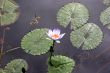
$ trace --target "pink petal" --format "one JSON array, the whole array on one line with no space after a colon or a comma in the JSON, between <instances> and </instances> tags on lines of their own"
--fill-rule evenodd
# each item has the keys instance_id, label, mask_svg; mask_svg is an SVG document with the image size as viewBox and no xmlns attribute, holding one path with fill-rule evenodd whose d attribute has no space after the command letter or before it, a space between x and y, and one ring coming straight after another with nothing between
<instances>
[{"instance_id":1,"label":"pink petal","mask_svg":"<svg viewBox=\"0 0 110 73\"><path fill-rule=\"evenodd\" d=\"M49 29L48 34L50 37L53 33L52 30Z\"/></svg>"},{"instance_id":2,"label":"pink petal","mask_svg":"<svg viewBox=\"0 0 110 73\"><path fill-rule=\"evenodd\" d=\"M66 34L64 33L62 34L61 34L59 39L60 39Z\"/></svg>"},{"instance_id":3,"label":"pink petal","mask_svg":"<svg viewBox=\"0 0 110 73\"><path fill-rule=\"evenodd\" d=\"M58 29L53 29L53 34L60 34L60 30L57 28Z\"/></svg>"}]
</instances>

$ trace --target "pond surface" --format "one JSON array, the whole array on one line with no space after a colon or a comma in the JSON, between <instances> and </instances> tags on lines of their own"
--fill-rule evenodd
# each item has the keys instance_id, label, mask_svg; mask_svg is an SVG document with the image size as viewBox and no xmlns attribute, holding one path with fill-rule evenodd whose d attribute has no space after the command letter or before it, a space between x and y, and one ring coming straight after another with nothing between
<instances>
[{"instance_id":1,"label":"pond surface","mask_svg":"<svg viewBox=\"0 0 110 73\"><path fill-rule=\"evenodd\" d=\"M65 37L61 40L61 44L59 45L58 43L55 47L55 53L58 54L66 55L67 56L74 59L76 62L76 66L74 71L72 72L75 73L110 73L110 53L110 30L109 30L104 26L102 24L99 19L100 12L107 8L102 2L102 0L77 0L74 2L79 2L85 5L88 9L90 13L90 18L88 22L91 22L96 24L100 27L104 34L104 38L102 43L96 49L89 51L85 51L79 50L72 46L69 36L71 31L69 26L66 28L61 27L56 20L56 15L59 9L64 5L68 3L72 2L72 0L14 0L19 4L20 8L20 16L16 22L14 24L10 25L9 24L10 30L7 31L5 37L5 41L4 50L7 50L11 48L18 47L20 46L20 43L23 36L27 33L37 28L49 28L53 29L54 28L58 28L62 30L62 32L64 32L66 33ZM46 61L48 57L48 54L46 54L39 56L33 56L24 52L21 48L6 54L3 58L2 65L1 67L3 67L11 60L19 58L24 59L28 62L29 66L29 70L25 73L46 73L47 71L47 66ZM32 25L29 24L32 18L33 18L36 12L36 15L41 17L38 24ZM0 27L0 37L2 37L3 27Z\"/></svg>"}]
</instances>

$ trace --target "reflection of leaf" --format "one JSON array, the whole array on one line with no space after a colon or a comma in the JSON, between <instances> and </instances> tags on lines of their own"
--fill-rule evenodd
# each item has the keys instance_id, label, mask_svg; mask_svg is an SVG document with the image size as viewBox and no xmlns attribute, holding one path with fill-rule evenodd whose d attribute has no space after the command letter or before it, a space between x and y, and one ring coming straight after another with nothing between
<instances>
[{"instance_id":1,"label":"reflection of leaf","mask_svg":"<svg viewBox=\"0 0 110 73\"><path fill-rule=\"evenodd\" d=\"M69 58L64 56L59 55L57 56L53 56L51 60L51 61L53 65L54 66L50 66L48 63L48 73L71 73L74 68L75 64L75 61Z\"/></svg>"},{"instance_id":2,"label":"reflection of leaf","mask_svg":"<svg viewBox=\"0 0 110 73\"><path fill-rule=\"evenodd\" d=\"M103 0L103 3L108 6L110 6L110 0Z\"/></svg>"},{"instance_id":3,"label":"reflection of leaf","mask_svg":"<svg viewBox=\"0 0 110 73\"><path fill-rule=\"evenodd\" d=\"M71 28L74 29L81 27L83 24L84 26L84 22L85 24L89 18L89 13L86 7L83 5L79 3L70 3L66 5L60 9L57 15L57 20L61 26L62 24L63 27L67 27L67 26L71 21Z\"/></svg>"},{"instance_id":4,"label":"reflection of leaf","mask_svg":"<svg viewBox=\"0 0 110 73\"><path fill-rule=\"evenodd\" d=\"M1 25L5 25L11 23L13 23L13 20L14 22L17 16L16 13L7 13L9 14L2 15L1 18Z\"/></svg>"},{"instance_id":5,"label":"reflection of leaf","mask_svg":"<svg viewBox=\"0 0 110 73\"><path fill-rule=\"evenodd\" d=\"M16 59L12 61L5 66L4 70L2 69L0 69L0 73L22 73L22 68L25 68L27 70L28 69L28 65L25 60L21 59Z\"/></svg>"},{"instance_id":6,"label":"reflection of leaf","mask_svg":"<svg viewBox=\"0 0 110 73\"><path fill-rule=\"evenodd\" d=\"M102 12L101 11L100 20L103 24L103 25L107 25L108 29L110 29L110 7L109 7L106 9Z\"/></svg>"},{"instance_id":7,"label":"reflection of leaf","mask_svg":"<svg viewBox=\"0 0 110 73\"><path fill-rule=\"evenodd\" d=\"M34 55L40 55L45 53L48 52L49 48L50 50L50 46L51 46L53 41L51 40L45 39L48 37L46 33L47 31L47 29L35 29L37 30L33 30L31 33L30 31L27 35L26 34L22 40L21 45L21 46L26 52L31 54Z\"/></svg>"},{"instance_id":8,"label":"reflection of leaf","mask_svg":"<svg viewBox=\"0 0 110 73\"><path fill-rule=\"evenodd\" d=\"M83 50L88 50L96 48L101 42L103 37L103 34L101 30L98 26L93 23L88 23L86 24L82 27L79 29L72 32L71 31L70 39L72 43L72 45L78 48L81 48L81 46Z\"/></svg>"},{"instance_id":9,"label":"reflection of leaf","mask_svg":"<svg viewBox=\"0 0 110 73\"><path fill-rule=\"evenodd\" d=\"M0 25L3 26L8 25L15 22L19 15L18 8L20 7L12 0L0 0Z\"/></svg>"}]
</instances>

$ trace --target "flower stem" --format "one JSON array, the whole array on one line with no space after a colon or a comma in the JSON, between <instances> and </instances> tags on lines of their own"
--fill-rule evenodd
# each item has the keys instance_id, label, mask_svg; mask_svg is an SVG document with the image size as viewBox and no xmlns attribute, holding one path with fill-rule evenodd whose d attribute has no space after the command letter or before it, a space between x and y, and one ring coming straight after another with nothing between
<instances>
[{"instance_id":1,"label":"flower stem","mask_svg":"<svg viewBox=\"0 0 110 73\"><path fill-rule=\"evenodd\" d=\"M50 45L50 51L49 49L50 54L49 59L49 63L52 67L53 65L51 59L53 55L54 51L55 40L53 40L53 43L51 47Z\"/></svg>"},{"instance_id":2,"label":"flower stem","mask_svg":"<svg viewBox=\"0 0 110 73\"><path fill-rule=\"evenodd\" d=\"M22 69L22 73L26 73L26 71L24 67Z\"/></svg>"}]
</instances>

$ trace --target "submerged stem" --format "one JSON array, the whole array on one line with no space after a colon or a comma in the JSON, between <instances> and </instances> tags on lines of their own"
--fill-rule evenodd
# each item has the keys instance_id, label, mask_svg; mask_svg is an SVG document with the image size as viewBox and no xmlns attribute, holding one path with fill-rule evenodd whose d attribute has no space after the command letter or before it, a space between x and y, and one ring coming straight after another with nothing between
<instances>
[{"instance_id":1,"label":"submerged stem","mask_svg":"<svg viewBox=\"0 0 110 73\"><path fill-rule=\"evenodd\" d=\"M2 40L0 53L1 55L3 53L4 43L5 34L5 30L4 28L3 33Z\"/></svg>"},{"instance_id":2,"label":"submerged stem","mask_svg":"<svg viewBox=\"0 0 110 73\"><path fill-rule=\"evenodd\" d=\"M3 52L0 52L0 65L1 63L2 58L6 53L19 49L21 47L18 47L10 49L5 52L1 51Z\"/></svg>"},{"instance_id":3,"label":"submerged stem","mask_svg":"<svg viewBox=\"0 0 110 73\"><path fill-rule=\"evenodd\" d=\"M0 67L2 63L2 58L3 56L0 52Z\"/></svg>"},{"instance_id":4,"label":"submerged stem","mask_svg":"<svg viewBox=\"0 0 110 73\"><path fill-rule=\"evenodd\" d=\"M3 56L4 51L3 53L4 44L5 34L5 28L3 31L2 41L0 49L0 63L1 65L1 61Z\"/></svg>"},{"instance_id":5,"label":"submerged stem","mask_svg":"<svg viewBox=\"0 0 110 73\"><path fill-rule=\"evenodd\" d=\"M19 49L21 47L18 47L10 49L5 52L6 53Z\"/></svg>"}]
</instances>

